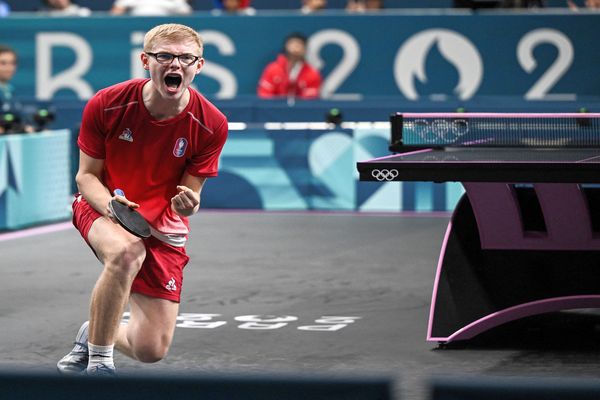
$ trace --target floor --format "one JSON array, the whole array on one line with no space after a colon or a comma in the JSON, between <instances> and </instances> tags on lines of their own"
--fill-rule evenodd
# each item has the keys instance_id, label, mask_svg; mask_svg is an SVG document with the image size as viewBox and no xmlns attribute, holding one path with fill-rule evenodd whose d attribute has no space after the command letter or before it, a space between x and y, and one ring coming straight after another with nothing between
<instances>
[{"instance_id":1,"label":"floor","mask_svg":"<svg viewBox=\"0 0 600 400\"><path fill-rule=\"evenodd\" d=\"M546 377L600 377L600 316L593 310L543 315L511 323L488 332L467 343L441 348L425 339L430 298L439 250L449 215L273 213L206 210L192 217L188 252L192 259L186 270L178 329L168 357L156 364L141 364L117 354L116 363L119 370L152 373L187 371L196 373L325 374L340 376L389 376L394 380L396 398L424 400L429 398L429 379L439 376L475 377L492 375ZM56 229L36 230L18 234L0 234L0 247L3 288L0 293L0 368L15 370L54 370L57 360L67 352L81 323L87 319L89 294L102 267L70 224L57 224Z\"/></svg>"}]
</instances>

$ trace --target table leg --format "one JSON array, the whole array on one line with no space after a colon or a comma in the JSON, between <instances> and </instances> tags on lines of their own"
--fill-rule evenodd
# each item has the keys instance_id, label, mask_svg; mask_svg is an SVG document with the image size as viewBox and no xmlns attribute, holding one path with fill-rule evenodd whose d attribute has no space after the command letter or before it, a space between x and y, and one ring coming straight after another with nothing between
<instances>
[{"instance_id":1,"label":"table leg","mask_svg":"<svg viewBox=\"0 0 600 400\"><path fill-rule=\"evenodd\" d=\"M427 337L428 341L447 342L469 339L484 331L512 320L546 312L578 308L595 308L600 306L600 248L597 244L598 234L582 228L582 224L574 221L577 228L569 233L559 232L557 237L570 235L570 250L554 249L548 242L556 241L557 235L542 232L532 235L522 229L523 223L518 223L517 228L505 224L507 230L503 234L511 236L512 245L504 239L503 245L498 248L482 246L481 231L492 232L495 226L488 226L493 221L522 221L523 211L518 199L504 188L512 188L504 184L483 184L475 187L467 185L467 192L459 202L448 227L440 255L432 299ZM575 197L580 204L571 207L588 207L588 203L582 202L573 186L562 188L547 185L535 188L546 224L546 231L555 231L559 225L566 229L565 218L560 217L555 220L552 214L561 208L556 206L570 196ZM487 214L498 210L497 202L509 199L513 203L499 206L503 211L512 210L502 218ZM502 197L493 196L493 191L506 191ZM565 214L578 215L583 211L568 210ZM556 195L571 190L570 194ZM581 237L580 243L572 238ZM472 203L478 204L476 209Z\"/></svg>"}]
</instances>

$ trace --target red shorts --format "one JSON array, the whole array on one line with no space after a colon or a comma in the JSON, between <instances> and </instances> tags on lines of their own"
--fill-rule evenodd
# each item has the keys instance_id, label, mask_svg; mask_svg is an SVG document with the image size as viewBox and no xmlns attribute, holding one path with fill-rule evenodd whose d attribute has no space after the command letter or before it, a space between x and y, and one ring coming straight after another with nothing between
<instances>
[{"instance_id":1,"label":"red shorts","mask_svg":"<svg viewBox=\"0 0 600 400\"><path fill-rule=\"evenodd\" d=\"M184 247L174 247L153 237L144 240L146 251L146 257L132 285L131 292L135 292L152 297L165 299L180 303L181 290L183 279L183 270L189 260ZM102 215L92 208L82 196L78 195L72 205L73 211L73 223L87 243L91 246L88 240L88 234L93 222Z\"/></svg>"}]
</instances>

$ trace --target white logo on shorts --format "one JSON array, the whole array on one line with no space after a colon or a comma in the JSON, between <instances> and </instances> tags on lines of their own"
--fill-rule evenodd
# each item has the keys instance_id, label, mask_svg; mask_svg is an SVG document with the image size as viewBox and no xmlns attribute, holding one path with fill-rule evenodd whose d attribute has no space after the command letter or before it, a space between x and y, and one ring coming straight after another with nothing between
<instances>
[{"instance_id":1,"label":"white logo on shorts","mask_svg":"<svg viewBox=\"0 0 600 400\"><path fill-rule=\"evenodd\" d=\"M174 278L171 278L167 284L165 286L166 289L170 291L176 291L177 289L176 283Z\"/></svg>"}]
</instances>

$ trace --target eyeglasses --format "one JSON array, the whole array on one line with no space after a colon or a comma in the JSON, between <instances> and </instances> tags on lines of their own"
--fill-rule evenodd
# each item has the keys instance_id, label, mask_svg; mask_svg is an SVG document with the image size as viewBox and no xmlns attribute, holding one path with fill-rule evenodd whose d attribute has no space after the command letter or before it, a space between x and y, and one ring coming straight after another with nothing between
<instances>
[{"instance_id":1,"label":"eyeglasses","mask_svg":"<svg viewBox=\"0 0 600 400\"><path fill-rule=\"evenodd\" d=\"M202 57L186 54L176 55L169 53L162 52L160 53L156 53L146 52L146 54L151 56L155 58L159 64L171 64L176 57L182 65L189 66L193 64Z\"/></svg>"}]
</instances>

